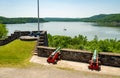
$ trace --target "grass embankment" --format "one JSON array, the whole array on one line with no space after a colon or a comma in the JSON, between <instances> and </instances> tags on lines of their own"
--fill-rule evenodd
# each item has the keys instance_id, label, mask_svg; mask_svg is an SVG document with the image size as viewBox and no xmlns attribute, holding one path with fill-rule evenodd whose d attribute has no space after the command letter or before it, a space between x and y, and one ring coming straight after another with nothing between
<instances>
[{"instance_id":1,"label":"grass embankment","mask_svg":"<svg viewBox=\"0 0 120 78\"><path fill-rule=\"evenodd\" d=\"M31 52L33 51L35 46L35 42L33 41L28 42L24 41L16 40L6 45L2 46L0 46L0 67L3 66L1 67L6 66L24 66L30 63L29 62L29 61L33 53Z\"/></svg>"}]
</instances>

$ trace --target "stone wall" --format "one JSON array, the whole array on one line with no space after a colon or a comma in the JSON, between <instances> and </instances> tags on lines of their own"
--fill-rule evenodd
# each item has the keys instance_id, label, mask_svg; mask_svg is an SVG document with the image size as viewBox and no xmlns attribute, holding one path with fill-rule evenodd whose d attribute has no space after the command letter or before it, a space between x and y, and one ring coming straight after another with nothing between
<instances>
[{"instance_id":1,"label":"stone wall","mask_svg":"<svg viewBox=\"0 0 120 78\"><path fill-rule=\"evenodd\" d=\"M0 40L0 46L6 45L7 44L15 40L16 39L17 39L21 36L26 36L30 34L32 32L28 31L16 31L12 34L10 35L12 36L9 36L5 39L4 40ZM40 35L41 34L45 36L44 39L44 44L42 45L47 46L48 45L47 36L47 31L40 31ZM33 33L37 33L39 31L32 31Z\"/></svg>"},{"instance_id":2,"label":"stone wall","mask_svg":"<svg viewBox=\"0 0 120 78\"><path fill-rule=\"evenodd\" d=\"M19 37L18 33L13 33L15 34L11 34L11 36L9 36L5 39L4 40L0 40L0 46L7 44L18 38L19 38Z\"/></svg>"},{"instance_id":3,"label":"stone wall","mask_svg":"<svg viewBox=\"0 0 120 78\"><path fill-rule=\"evenodd\" d=\"M61 57L63 60L67 60L81 62L89 63L90 58L91 60L92 54L93 53L86 51L78 50L66 49L61 49ZM106 65L111 66L120 67L120 54L107 53L101 52L99 55L100 60L102 65ZM56 49L55 48L40 46L37 47L38 52L38 56L44 57L48 57L51 53L52 52Z\"/></svg>"},{"instance_id":4,"label":"stone wall","mask_svg":"<svg viewBox=\"0 0 120 78\"><path fill-rule=\"evenodd\" d=\"M37 42L37 46L48 46L48 40L47 35L47 31L42 31L44 32L41 32L40 36Z\"/></svg>"},{"instance_id":5,"label":"stone wall","mask_svg":"<svg viewBox=\"0 0 120 78\"><path fill-rule=\"evenodd\" d=\"M120 54L109 53L101 52L99 55L101 63L108 66L113 66L120 67Z\"/></svg>"}]
</instances>

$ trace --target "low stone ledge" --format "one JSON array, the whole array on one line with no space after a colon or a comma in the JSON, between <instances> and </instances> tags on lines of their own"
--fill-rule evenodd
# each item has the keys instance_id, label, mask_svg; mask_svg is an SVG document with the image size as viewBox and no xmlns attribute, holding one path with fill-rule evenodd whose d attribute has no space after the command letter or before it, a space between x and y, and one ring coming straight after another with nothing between
<instances>
[{"instance_id":1,"label":"low stone ledge","mask_svg":"<svg viewBox=\"0 0 120 78\"><path fill-rule=\"evenodd\" d=\"M92 53L88 51L79 50L67 49L61 49L61 57L63 60L67 60L81 62L89 63L90 58L91 60ZM120 67L120 54L110 53L101 52L100 54L99 52L99 57L102 65L112 66L119 67ZM37 46L38 54L38 56L45 57L47 57L56 49L51 47Z\"/></svg>"},{"instance_id":2,"label":"low stone ledge","mask_svg":"<svg viewBox=\"0 0 120 78\"><path fill-rule=\"evenodd\" d=\"M75 61L88 63L90 58L91 58L92 54L91 52L79 50L65 49L61 49L61 57L64 61L65 60ZM38 52L38 56L47 57L56 49L51 47L37 46Z\"/></svg>"}]
</instances>

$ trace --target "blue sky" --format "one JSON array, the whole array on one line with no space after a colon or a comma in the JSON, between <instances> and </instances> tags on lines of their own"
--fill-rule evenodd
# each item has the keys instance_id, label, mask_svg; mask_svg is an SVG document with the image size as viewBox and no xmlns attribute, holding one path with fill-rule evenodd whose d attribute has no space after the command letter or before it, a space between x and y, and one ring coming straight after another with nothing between
<instances>
[{"instance_id":1,"label":"blue sky","mask_svg":"<svg viewBox=\"0 0 120 78\"><path fill-rule=\"evenodd\" d=\"M120 0L39 0L40 2L40 17L72 17L76 18L89 17L94 15L103 14L109 14L120 13ZM37 17L37 0L0 0L0 16L11 17Z\"/></svg>"}]
</instances>

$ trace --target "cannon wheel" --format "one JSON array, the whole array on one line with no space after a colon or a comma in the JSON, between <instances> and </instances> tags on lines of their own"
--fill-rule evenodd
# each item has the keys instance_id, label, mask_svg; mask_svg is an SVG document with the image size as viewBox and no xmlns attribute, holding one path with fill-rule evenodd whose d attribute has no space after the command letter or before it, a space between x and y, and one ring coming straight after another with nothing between
<instances>
[{"instance_id":1,"label":"cannon wheel","mask_svg":"<svg viewBox=\"0 0 120 78\"><path fill-rule=\"evenodd\" d=\"M55 60L53 64L57 64L57 60Z\"/></svg>"}]
</instances>

